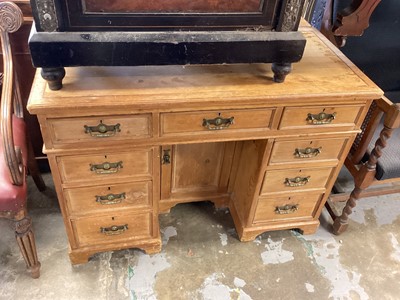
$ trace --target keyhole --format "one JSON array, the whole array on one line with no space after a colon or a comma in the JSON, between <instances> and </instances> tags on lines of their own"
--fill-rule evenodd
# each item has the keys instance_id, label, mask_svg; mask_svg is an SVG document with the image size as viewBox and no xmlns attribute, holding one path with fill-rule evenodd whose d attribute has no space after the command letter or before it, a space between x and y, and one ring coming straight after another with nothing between
<instances>
[{"instance_id":1,"label":"keyhole","mask_svg":"<svg viewBox=\"0 0 400 300\"><path fill-rule=\"evenodd\" d=\"M114 216L113 218L112 216L112 220L115 220Z\"/></svg>"},{"instance_id":2,"label":"keyhole","mask_svg":"<svg viewBox=\"0 0 400 300\"><path fill-rule=\"evenodd\" d=\"M104 159L107 159L107 155L103 156L106 158Z\"/></svg>"}]
</instances>

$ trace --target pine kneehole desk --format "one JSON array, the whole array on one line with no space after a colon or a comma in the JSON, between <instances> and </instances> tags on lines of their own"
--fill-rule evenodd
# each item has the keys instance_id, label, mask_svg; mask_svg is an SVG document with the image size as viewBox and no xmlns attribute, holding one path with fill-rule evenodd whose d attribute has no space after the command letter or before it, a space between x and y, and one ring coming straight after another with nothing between
<instances>
[{"instance_id":1,"label":"pine kneehole desk","mask_svg":"<svg viewBox=\"0 0 400 300\"><path fill-rule=\"evenodd\" d=\"M306 235L315 232L319 224L318 218L354 139L373 99L379 98L383 93L320 34L311 28L302 28L307 44L303 59L293 66L293 71L282 84L273 83L269 64L235 65L136 67L97 67L68 69L62 90L52 92L38 72L31 93L27 110L38 116L51 169L70 245L70 256L72 263L85 263L93 253L128 248L140 248L150 254L161 250L158 216L179 203L195 201L210 200L217 206L228 206L241 241L249 241L265 231L298 228Z\"/></svg>"}]
</instances>

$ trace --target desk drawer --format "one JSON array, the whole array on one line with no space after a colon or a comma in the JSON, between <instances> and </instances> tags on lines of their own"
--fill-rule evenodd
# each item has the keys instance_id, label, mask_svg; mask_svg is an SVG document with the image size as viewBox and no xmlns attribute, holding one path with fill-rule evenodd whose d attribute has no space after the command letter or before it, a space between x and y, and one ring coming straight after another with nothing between
<instances>
[{"instance_id":1,"label":"desk drawer","mask_svg":"<svg viewBox=\"0 0 400 300\"><path fill-rule=\"evenodd\" d=\"M264 109L229 110L213 111L184 112L174 113L165 113L161 115L161 135L185 134L211 132L214 132L223 130L227 131L244 130L265 129L269 129L271 125L272 117L274 109Z\"/></svg>"},{"instance_id":2,"label":"desk drawer","mask_svg":"<svg viewBox=\"0 0 400 300\"><path fill-rule=\"evenodd\" d=\"M121 184L113 184L100 186L65 189L64 192L65 197L70 213L76 215L88 213L101 213L110 209L129 208L136 208L151 207L152 193L152 181L145 181L143 182L133 182Z\"/></svg>"},{"instance_id":3,"label":"desk drawer","mask_svg":"<svg viewBox=\"0 0 400 300\"><path fill-rule=\"evenodd\" d=\"M51 119L47 120L49 126L52 143L56 145L59 144L76 143L88 141L97 141L102 142L109 141L135 139L149 137L151 134L151 114L140 114L138 115L108 116L69 118Z\"/></svg>"},{"instance_id":4,"label":"desk drawer","mask_svg":"<svg viewBox=\"0 0 400 300\"><path fill-rule=\"evenodd\" d=\"M122 215L120 214L97 217L81 218L82 219L71 220L77 242L80 247L94 245L119 242L124 242L133 239L147 238L151 236L152 216L149 212L142 214L128 214Z\"/></svg>"},{"instance_id":5,"label":"desk drawer","mask_svg":"<svg viewBox=\"0 0 400 300\"><path fill-rule=\"evenodd\" d=\"M329 160L337 162L347 139L348 138L330 138L328 139L309 139L285 141L276 141L274 144L270 161L270 165L297 163L306 163L314 161L329 161Z\"/></svg>"},{"instance_id":6,"label":"desk drawer","mask_svg":"<svg viewBox=\"0 0 400 300\"><path fill-rule=\"evenodd\" d=\"M342 106L321 106L299 107L289 107L285 109L283 114L279 128L282 129L311 128L342 127L354 128L358 122L359 117L364 106L358 105L344 105Z\"/></svg>"},{"instance_id":7,"label":"desk drawer","mask_svg":"<svg viewBox=\"0 0 400 300\"><path fill-rule=\"evenodd\" d=\"M287 192L294 192L304 190L314 190L312 189L324 190L327 182L331 175L333 168L306 168L302 169L291 169L268 171L266 172L261 191L261 195L272 193Z\"/></svg>"},{"instance_id":8,"label":"desk drawer","mask_svg":"<svg viewBox=\"0 0 400 300\"><path fill-rule=\"evenodd\" d=\"M150 177L152 172L152 149L147 150L133 150L129 152L116 152L100 154L65 156L57 157L57 160L60 172L63 183L70 182L82 182L107 181L132 178Z\"/></svg>"},{"instance_id":9,"label":"desk drawer","mask_svg":"<svg viewBox=\"0 0 400 300\"><path fill-rule=\"evenodd\" d=\"M300 194L298 193L290 196L278 197L260 197L258 201L253 223L258 223L262 222L286 219L312 219L314 214L315 209L319 203L323 195L324 194Z\"/></svg>"}]
</instances>

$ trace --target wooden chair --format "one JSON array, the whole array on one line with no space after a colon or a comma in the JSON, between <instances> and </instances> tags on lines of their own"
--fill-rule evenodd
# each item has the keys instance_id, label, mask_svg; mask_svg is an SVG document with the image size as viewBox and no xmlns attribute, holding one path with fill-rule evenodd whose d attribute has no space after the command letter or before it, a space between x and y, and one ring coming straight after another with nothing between
<instances>
[{"instance_id":1,"label":"wooden chair","mask_svg":"<svg viewBox=\"0 0 400 300\"><path fill-rule=\"evenodd\" d=\"M361 36L369 26L369 21L372 14L381 0L312 0L316 2L314 12L310 17L311 18L310 23L315 27L316 27L335 44L339 47L343 47L345 44L348 36Z\"/></svg>"},{"instance_id":2,"label":"wooden chair","mask_svg":"<svg viewBox=\"0 0 400 300\"><path fill-rule=\"evenodd\" d=\"M392 184L395 182L400 182L400 130L392 137L394 130L400 127L400 104L393 103L385 97L374 101L362 126L362 132L358 135L346 160L345 165L350 172L354 179L354 188L350 195L346 194L333 194L329 197L331 202L343 201L347 201L341 215L337 217L331 208L328 201L327 207L334 221L333 228L334 234L339 234L343 232L347 229L349 216L356 205L357 200L366 196L379 195L400 192L400 187ZM368 189L372 186L382 186L368 191Z\"/></svg>"},{"instance_id":3,"label":"wooden chair","mask_svg":"<svg viewBox=\"0 0 400 300\"><path fill-rule=\"evenodd\" d=\"M400 192L400 131L392 132L400 126L400 105L391 102L400 102L400 92L398 82L398 77L400 66L400 60L398 53L400 46L396 39L400 32L400 26L393 26L397 19L396 15L400 6L398 2L393 0L387 0L377 7L381 0L354 0L345 8L346 1L332 0L325 0L327 4L320 26L323 33L339 47L344 46L348 36L361 36L369 24L372 13L376 11L371 20L371 27L364 36L356 39L352 38L342 50L351 60L385 91L386 97L374 101L362 126L362 132L358 135L346 160L345 165L353 177L355 187L351 193L344 192L335 186L326 207L334 220L333 230L336 235L345 231L348 226L348 219L358 199L366 197ZM347 201L345 206L340 216L336 215L331 207L330 202Z\"/></svg>"},{"instance_id":4,"label":"wooden chair","mask_svg":"<svg viewBox=\"0 0 400 300\"><path fill-rule=\"evenodd\" d=\"M0 2L0 32L3 60L3 68L1 102L0 127L0 216L9 219L13 221L17 242L26 263L27 267L33 278L38 278L40 274L40 264L38 260L31 220L27 212L27 193L26 172L28 167L38 188L42 191L46 188L39 172L34 158L32 149L27 141L26 127L23 118L23 106L21 97L14 68L12 52L9 40L9 33L15 32L21 25L23 21L22 13L18 6L10 2Z\"/></svg>"}]
</instances>

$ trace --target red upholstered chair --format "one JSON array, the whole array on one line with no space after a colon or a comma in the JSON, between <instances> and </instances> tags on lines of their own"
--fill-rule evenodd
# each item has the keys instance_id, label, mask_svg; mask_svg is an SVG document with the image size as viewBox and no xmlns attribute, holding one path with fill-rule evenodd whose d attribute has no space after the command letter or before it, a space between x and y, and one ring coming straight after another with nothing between
<instances>
[{"instance_id":1,"label":"red upholstered chair","mask_svg":"<svg viewBox=\"0 0 400 300\"><path fill-rule=\"evenodd\" d=\"M13 65L13 60L11 48L9 40L9 33L15 32L22 25L23 19L22 13L18 6L10 2L0 2L0 31L3 61L2 91L1 95L0 136L0 217L4 217L13 221L17 242L26 263L27 267L33 278L38 278L40 274L40 264L38 260L33 231L32 232L31 219L27 213L27 191L26 174L28 165L36 184L40 190L44 190L45 186L37 167L34 157L29 155L28 150L32 147L28 147L26 131L26 127L23 118L23 106Z\"/></svg>"}]
</instances>

